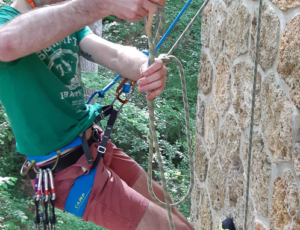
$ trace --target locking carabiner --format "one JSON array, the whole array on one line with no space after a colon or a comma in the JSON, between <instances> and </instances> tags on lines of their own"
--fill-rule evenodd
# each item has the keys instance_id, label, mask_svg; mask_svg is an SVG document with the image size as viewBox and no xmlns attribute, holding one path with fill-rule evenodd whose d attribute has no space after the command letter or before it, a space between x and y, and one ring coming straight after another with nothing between
<instances>
[{"instance_id":1,"label":"locking carabiner","mask_svg":"<svg viewBox=\"0 0 300 230\"><path fill-rule=\"evenodd\" d=\"M133 81L130 83L125 83L129 80L128 79L124 79L120 85L118 87L116 91L116 97L120 103L124 104L128 103L131 97L135 86L135 82ZM126 93L126 98L125 100L120 98L120 96L123 92ZM122 88L122 90L120 89ZM120 91L121 90L121 93Z\"/></svg>"}]
</instances>

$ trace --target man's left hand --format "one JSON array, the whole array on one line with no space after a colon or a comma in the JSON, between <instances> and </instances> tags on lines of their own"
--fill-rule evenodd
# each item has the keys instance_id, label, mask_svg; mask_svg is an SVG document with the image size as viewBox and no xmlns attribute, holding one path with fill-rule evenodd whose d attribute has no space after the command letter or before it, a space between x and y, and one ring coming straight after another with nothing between
<instances>
[{"instance_id":1,"label":"man's left hand","mask_svg":"<svg viewBox=\"0 0 300 230\"><path fill-rule=\"evenodd\" d=\"M149 100L154 99L154 98L162 93L165 87L166 83L166 79L167 69L164 65L161 59L155 59L155 61L151 66L147 68L147 63L143 64L141 68L141 77L137 82L138 86L138 90L141 92L145 92L149 91L150 92L146 95L146 99Z\"/></svg>"}]
</instances>

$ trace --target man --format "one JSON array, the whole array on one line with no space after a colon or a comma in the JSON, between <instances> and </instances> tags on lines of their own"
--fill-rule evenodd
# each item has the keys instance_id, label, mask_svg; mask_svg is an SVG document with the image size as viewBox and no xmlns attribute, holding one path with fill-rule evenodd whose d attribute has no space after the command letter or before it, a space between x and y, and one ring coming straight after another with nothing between
<instances>
[{"instance_id":1,"label":"man","mask_svg":"<svg viewBox=\"0 0 300 230\"><path fill-rule=\"evenodd\" d=\"M86 26L109 15L114 15L122 19L138 21L147 16L150 10L156 10L157 5L147 0L73 0L69 1L53 0L16 0L10 7L6 6L0 9L0 99L5 108L11 123L14 134L16 138L18 151L28 157L48 156L53 151L62 150L61 158L69 158L81 151L79 159L73 164L55 173L54 178L57 193L56 207L64 210L67 197L76 179L89 171L92 165L87 163L87 159L80 146L71 147L64 150L63 148L79 136L85 135L90 141L92 134L91 126L100 109L99 105L88 106L84 104L83 90L80 84L80 77L79 54L120 74L124 77L137 82L139 92L151 91L145 98L151 99L159 95L164 90L166 79L166 69L161 60L156 60L154 64L147 68L147 58L134 48L113 44L93 34ZM147 189L147 181L146 174L139 165L108 141L104 157L99 161L94 184L83 217L84 221L89 221L109 229L166 230L168 226L166 211L152 202ZM175 208L173 210L176 230L194 229ZM163 201L163 193L161 187L154 183L154 190L158 197ZM50 159L38 163L36 167L48 165L56 161L56 155ZM99 143L93 143L89 148L95 160ZM164 6L166 0L158 0L157 4Z\"/></svg>"}]
</instances>

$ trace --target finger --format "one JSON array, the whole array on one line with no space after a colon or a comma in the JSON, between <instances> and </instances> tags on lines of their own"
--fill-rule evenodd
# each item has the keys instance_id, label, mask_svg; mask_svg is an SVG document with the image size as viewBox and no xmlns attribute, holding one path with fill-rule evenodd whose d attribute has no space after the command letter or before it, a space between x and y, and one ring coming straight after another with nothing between
<instances>
[{"instance_id":1,"label":"finger","mask_svg":"<svg viewBox=\"0 0 300 230\"><path fill-rule=\"evenodd\" d=\"M144 8L142 8L138 11L138 15L143 17L143 18L148 16L149 12Z\"/></svg>"},{"instance_id":2,"label":"finger","mask_svg":"<svg viewBox=\"0 0 300 230\"><path fill-rule=\"evenodd\" d=\"M161 87L151 92L146 95L146 99L149 100L153 99L158 96L163 92L164 86Z\"/></svg>"},{"instance_id":3,"label":"finger","mask_svg":"<svg viewBox=\"0 0 300 230\"><path fill-rule=\"evenodd\" d=\"M154 63L144 71L142 73L144 77L148 77L153 74L157 71L163 67L163 63L162 60L158 59L156 59Z\"/></svg>"},{"instance_id":4,"label":"finger","mask_svg":"<svg viewBox=\"0 0 300 230\"><path fill-rule=\"evenodd\" d=\"M165 4L165 0L148 0L163 7L165 7L166 3Z\"/></svg>"},{"instance_id":5,"label":"finger","mask_svg":"<svg viewBox=\"0 0 300 230\"><path fill-rule=\"evenodd\" d=\"M156 81L160 79L162 75L162 74L158 72L154 74L149 77L144 77L138 80L137 84L141 87L145 85L149 84Z\"/></svg>"},{"instance_id":6,"label":"finger","mask_svg":"<svg viewBox=\"0 0 300 230\"><path fill-rule=\"evenodd\" d=\"M157 11L157 5L147 0L144 0L142 6L147 12L148 12L147 17L150 11L152 11L150 12L155 14Z\"/></svg>"},{"instance_id":7,"label":"finger","mask_svg":"<svg viewBox=\"0 0 300 230\"><path fill-rule=\"evenodd\" d=\"M144 17L139 15L136 15L132 17L127 19L129 21L142 21Z\"/></svg>"},{"instance_id":8,"label":"finger","mask_svg":"<svg viewBox=\"0 0 300 230\"><path fill-rule=\"evenodd\" d=\"M156 81L162 78L166 75L166 70L163 68L161 68L161 69L148 77L144 77L138 80L137 84L140 86L143 86Z\"/></svg>"},{"instance_id":9,"label":"finger","mask_svg":"<svg viewBox=\"0 0 300 230\"><path fill-rule=\"evenodd\" d=\"M164 78L161 78L158 80L150 83L146 85L140 86L138 88L139 91L142 92L150 91L155 90L165 85L166 79L166 77L162 77Z\"/></svg>"}]
</instances>

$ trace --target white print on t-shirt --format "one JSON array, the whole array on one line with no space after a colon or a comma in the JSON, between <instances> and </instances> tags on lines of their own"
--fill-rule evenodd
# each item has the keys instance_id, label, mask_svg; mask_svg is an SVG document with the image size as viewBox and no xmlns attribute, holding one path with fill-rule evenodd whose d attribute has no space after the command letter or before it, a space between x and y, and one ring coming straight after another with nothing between
<instances>
[{"instance_id":1,"label":"white print on t-shirt","mask_svg":"<svg viewBox=\"0 0 300 230\"><path fill-rule=\"evenodd\" d=\"M67 98L81 97L82 95L82 90L80 89L76 91L65 91L60 93L61 97L62 101L63 100Z\"/></svg>"}]
</instances>

